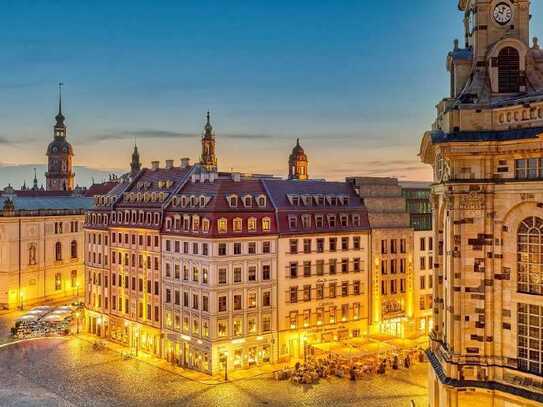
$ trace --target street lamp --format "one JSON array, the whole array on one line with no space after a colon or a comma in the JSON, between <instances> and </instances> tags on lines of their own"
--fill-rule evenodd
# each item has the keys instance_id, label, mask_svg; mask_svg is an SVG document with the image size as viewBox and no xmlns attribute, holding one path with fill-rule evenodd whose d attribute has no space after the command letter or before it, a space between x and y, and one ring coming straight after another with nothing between
<instances>
[{"instance_id":1,"label":"street lamp","mask_svg":"<svg viewBox=\"0 0 543 407\"><path fill-rule=\"evenodd\" d=\"M223 359L225 368L224 377L224 381L227 382L228 380L228 351L225 351L224 354Z\"/></svg>"}]
</instances>

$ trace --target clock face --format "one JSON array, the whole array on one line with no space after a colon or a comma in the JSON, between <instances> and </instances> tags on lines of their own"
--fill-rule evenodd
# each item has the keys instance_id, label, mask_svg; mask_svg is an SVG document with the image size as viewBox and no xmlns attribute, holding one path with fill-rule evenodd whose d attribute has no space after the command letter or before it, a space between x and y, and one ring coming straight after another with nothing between
<instances>
[{"instance_id":1,"label":"clock face","mask_svg":"<svg viewBox=\"0 0 543 407\"><path fill-rule=\"evenodd\" d=\"M512 10L510 6L506 3L500 3L494 8L493 15L493 16L496 22L501 25L504 25L510 22L512 18Z\"/></svg>"}]
</instances>

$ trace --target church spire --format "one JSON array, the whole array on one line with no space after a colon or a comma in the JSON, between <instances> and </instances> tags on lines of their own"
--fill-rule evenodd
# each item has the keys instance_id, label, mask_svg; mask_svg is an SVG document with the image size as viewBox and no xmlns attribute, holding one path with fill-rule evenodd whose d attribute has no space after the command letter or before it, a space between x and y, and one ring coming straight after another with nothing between
<instances>
[{"instance_id":1,"label":"church spire","mask_svg":"<svg viewBox=\"0 0 543 407\"><path fill-rule=\"evenodd\" d=\"M210 117L210 113L208 110L206 117L206 124L204 128L204 133L202 139L202 152L200 162L201 166L206 170L210 172L217 171L217 160L215 152L215 145L216 147L215 137L211 123Z\"/></svg>"},{"instance_id":2,"label":"church spire","mask_svg":"<svg viewBox=\"0 0 543 407\"><path fill-rule=\"evenodd\" d=\"M134 176L138 174L141 169L141 164L140 157L138 149L136 142L134 144L134 149L132 154L132 158L130 166L131 168L131 175Z\"/></svg>"},{"instance_id":3,"label":"church spire","mask_svg":"<svg viewBox=\"0 0 543 407\"><path fill-rule=\"evenodd\" d=\"M37 177L36 168L34 168L34 172L33 187L32 189L35 191L39 190L38 189L38 182Z\"/></svg>"},{"instance_id":4,"label":"church spire","mask_svg":"<svg viewBox=\"0 0 543 407\"><path fill-rule=\"evenodd\" d=\"M62 89L63 83L59 81L58 88L58 94L59 98L58 107L58 113L55 118L56 122L55 129L65 129L66 127L64 122L65 118L62 112ZM65 136L65 131L63 135Z\"/></svg>"}]
</instances>

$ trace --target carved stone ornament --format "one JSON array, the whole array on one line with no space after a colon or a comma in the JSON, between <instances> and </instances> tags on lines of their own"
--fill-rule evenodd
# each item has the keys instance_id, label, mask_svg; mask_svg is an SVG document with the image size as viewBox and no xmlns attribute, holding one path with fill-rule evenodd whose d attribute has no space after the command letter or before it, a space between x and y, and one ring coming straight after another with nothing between
<instances>
[{"instance_id":1,"label":"carved stone ornament","mask_svg":"<svg viewBox=\"0 0 543 407\"><path fill-rule=\"evenodd\" d=\"M459 208L469 210L480 210L485 208L485 195L475 192L470 192L459 197Z\"/></svg>"}]
</instances>

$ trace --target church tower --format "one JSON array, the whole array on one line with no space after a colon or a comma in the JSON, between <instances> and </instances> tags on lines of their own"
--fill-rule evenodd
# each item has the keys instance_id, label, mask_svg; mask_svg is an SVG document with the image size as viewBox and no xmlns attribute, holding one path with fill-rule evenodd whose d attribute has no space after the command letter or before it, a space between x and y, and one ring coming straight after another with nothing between
<instances>
[{"instance_id":1,"label":"church tower","mask_svg":"<svg viewBox=\"0 0 543 407\"><path fill-rule=\"evenodd\" d=\"M207 120L206 124L204 128L204 133L201 141L202 145L202 152L200 161L200 165L208 172L217 172L217 159L215 149L216 146L215 135L213 131L213 128L210 122L210 114L211 113L207 112Z\"/></svg>"},{"instance_id":2,"label":"church tower","mask_svg":"<svg viewBox=\"0 0 543 407\"><path fill-rule=\"evenodd\" d=\"M46 177L46 187L47 191L72 191L74 187L74 181L75 175L72 170L73 150L71 144L66 140L67 130L65 123L65 118L62 112L62 98L61 91L62 83L59 83L59 98L58 113L55 118L56 122L54 129L54 139L49 145L47 150L48 162L48 170L45 175Z\"/></svg>"},{"instance_id":3,"label":"church tower","mask_svg":"<svg viewBox=\"0 0 543 407\"><path fill-rule=\"evenodd\" d=\"M134 146L134 150L132 154L132 158L130 166L131 170L131 176L134 177L138 174L141 169L141 164L140 157L136 143Z\"/></svg>"},{"instance_id":4,"label":"church tower","mask_svg":"<svg viewBox=\"0 0 543 407\"><path fill-rule=\"evenodd\" d=\"M303 181L308 179L308 161L307 156L304 151L300 144L299 139L297 139L296 145L293 149L289 157L289 173L288 180L299 180Z\"/></svg>"},{"instance_id":5,"label":"church tower","mask_svg":"<svg viewBox=\"0 0 543 407\"><path fill-rule=\"evenodd\" d=\"M529 42L530 0L459 0L459 8L464 17L465 37L463 47L457 40L447 58L451 89L450 95L437 104L437 117L430 130L423 135L419 154L423 162L433 167L434 177L432 192L434 249L433 323L428 354L430 365L429 401L431 407L488 406L543 406L543 55L536 38Z\"/></svg>"}]
</instances>

